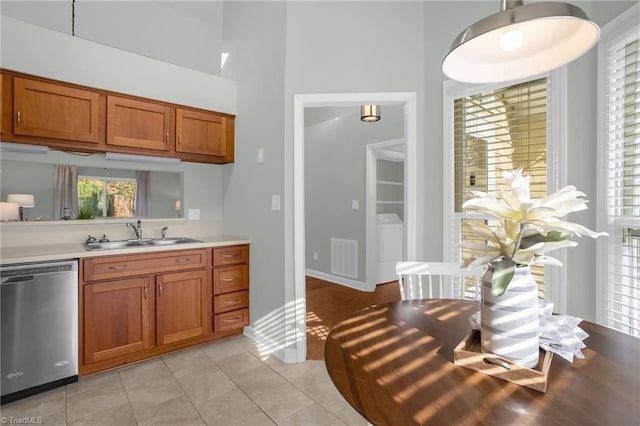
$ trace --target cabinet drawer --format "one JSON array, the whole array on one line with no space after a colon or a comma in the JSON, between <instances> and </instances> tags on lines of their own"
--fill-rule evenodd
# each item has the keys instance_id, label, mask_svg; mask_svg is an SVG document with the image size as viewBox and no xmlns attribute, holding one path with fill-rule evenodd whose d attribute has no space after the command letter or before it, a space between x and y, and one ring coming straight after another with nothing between
<instances>
[{"instance_id":1,"label":"cabinet drawer","mask_svg":"<svg viewBox=\"0 0 640 426\"><path fill-rule=\"evenodd\" d=\"M215 248L213 250L213 266L221 266L244 263L248 263L249 254L248 245L237 245L239 246L234 246Z\"/></svg>"},{"instance_id":2,"label":"cabinet drawer","mask_svg":"<svg viewBox=\"0 0 640 426\"><path fill-rule=\"evenodd\" d=\"M248 308L248 291L240 291L238 292L230 293L217 296L214 297L214 314L218 314L242 308Z\"/></svg>"},{"instance_id":3,"label":"cabinet drawer","mask_svg":"<svg viewBox=\"0 0 640 426\"><path fill-rule=\"evenodd\" d=\"M242 327L249 324L248 308L238 310L217 315L214 316L214 332L226 331Z\"/></svg>"},{"instance_id":4,"label":"cabinet drawer","mask_svg":"<svg viewBox=\"0 0 640 426\"><path fill-rule=\"evenodd\" d=\"M199 249L197 250L187 250L176 252L167 252L139 255L109 256L83 259L83 281L90 281L126 277L171 271L176 271L207 266L207 249Z\"/></svg>"},{"instance_id":5,"label":"cabinet drawer","mask_svg":"<svg viewBox=\"0 0 640 426\"><path fill-rule=\"evenodd\" d=\"M248 265L239 265L230 267L218 268L213 268L213 285L214 295L216 295L244 290L248 289Z\"/></svg>"}]
</instances>

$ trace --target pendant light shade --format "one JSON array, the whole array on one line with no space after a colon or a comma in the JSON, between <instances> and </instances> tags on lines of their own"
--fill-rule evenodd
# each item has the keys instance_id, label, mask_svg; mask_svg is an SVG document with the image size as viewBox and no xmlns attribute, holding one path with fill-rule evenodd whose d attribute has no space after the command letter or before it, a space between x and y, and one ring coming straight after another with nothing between
<instances>
[{"instance_id":1,"label":"pendant light shade","mask_svg":"<svg viewBox=\"0 0 640 426\"><path fill-rule=\"evenodd\" d=\"M442 70L450 79L472 83L483 83L508 81L540 74L568 63L581 56L597 43L600 35L600 29L581 9L571 4L546 2L523 5L521 0L514 1L502 0L502 10L475 23L458 35L442 63Z\"/></svg>"},{"instance_id":2,"label":"pendant light shade","mask_svg":"<svg viewBox=\"0 0 640 426\"><path fill-rule=\"evenodd\" d=\"M361 105L361 121L368 122L375 122L380 120L380 106L376 105Z\"/></svg>"}]
</instances>

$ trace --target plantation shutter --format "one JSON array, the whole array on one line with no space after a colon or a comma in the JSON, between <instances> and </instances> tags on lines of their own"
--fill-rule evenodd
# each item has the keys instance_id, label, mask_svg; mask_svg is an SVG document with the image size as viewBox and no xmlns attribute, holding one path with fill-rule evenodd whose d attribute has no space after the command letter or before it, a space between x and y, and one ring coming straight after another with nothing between
<instances>
[{"instance_id":1,"label":"plantation shutter","mask_svg":"<svg viewBox=\"0 0 640 426\"><path fill-rule=\"evenodd\" d=\"M599 199L605 210L599 225L605 227L610 236L599 244L606 247L606 272L598 275L605 283L599 282L600 293L598 311L598 320L605 325L640 338L640 26L636 20L634 25L625 31L620 31L622 26L614 24L613 31L618 34L603 41L599 54L604 54L604 86L605 116L601 118L605 126L602 161L600 179L604 181L604 190Z\"/></svg>"},{"instance_id":2,"label":"plantation shutter","mask_svg":"<svg viewBox=\"0 0 640 426\"><path fill-rule=\"evenodd\" d=\"M535 80L459 98L454 100L454 208L456 219L460 221L460 239L470 240L475 237L466 234L463 224L470 220L481 220L491 225L491 219L463 212L462 204L472 196L471 191L495 192L500 185L504 185L502 178L502 171L513 171L522 166L525 175L529 175L531 182L531 198L539 198L547 194L547 78ZM538 283L540 298L544 297L544 268L540 265L532 266L532 271ZM460 254L464 259L473 253L466 251Z\"/></svg>"}]
</instances>

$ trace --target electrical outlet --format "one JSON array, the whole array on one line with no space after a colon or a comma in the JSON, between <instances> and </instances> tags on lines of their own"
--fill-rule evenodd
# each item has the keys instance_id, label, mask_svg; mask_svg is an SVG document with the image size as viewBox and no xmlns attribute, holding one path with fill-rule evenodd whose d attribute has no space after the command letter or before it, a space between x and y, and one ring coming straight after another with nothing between
<instances>
[{"instance_id":1,"label":"electrical outlet","mask_svg":"<svg viewBox=\"0 0 640 426\"><path fill-rule=\"evenodd\" d=\"M313 252L313 260L316 261L318 260L318 254L317 252Z\"/></svg>"},{"instance_id":2,"label":"electrical outlet","mask_svg":"<svg viewBox=\"0 0 640 426\"><path fill-rule=\"evenodd\" d=\"M188 220L200 220L200 210L198 209L188 209Z\"/></svg>"}]
</instances>

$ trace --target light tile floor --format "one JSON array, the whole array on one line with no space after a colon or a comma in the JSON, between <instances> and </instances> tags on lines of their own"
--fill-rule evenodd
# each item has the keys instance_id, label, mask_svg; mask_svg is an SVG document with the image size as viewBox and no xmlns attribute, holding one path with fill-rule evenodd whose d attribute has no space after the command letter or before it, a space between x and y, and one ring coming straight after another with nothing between
<instances>
[{"instance_id":1,"label":"light tile floor","mask_svg":"<svg viewBox=\"0 0 640 426\"><path fill-rule=\"evenodd\" d=\"M366 421L343 399L330 380L323 361L309 361L298 364L286 364L267 354L262 354L253 342L243 336L239 336L171 354L120 369L83 378L79 382L1 406L0 413L2 424L39 423L47 425L112 425L117 426L159 424L184 426L189 425L245 425L250 426L273 425L367 425Z\"/></svg>"}]
</instances>

